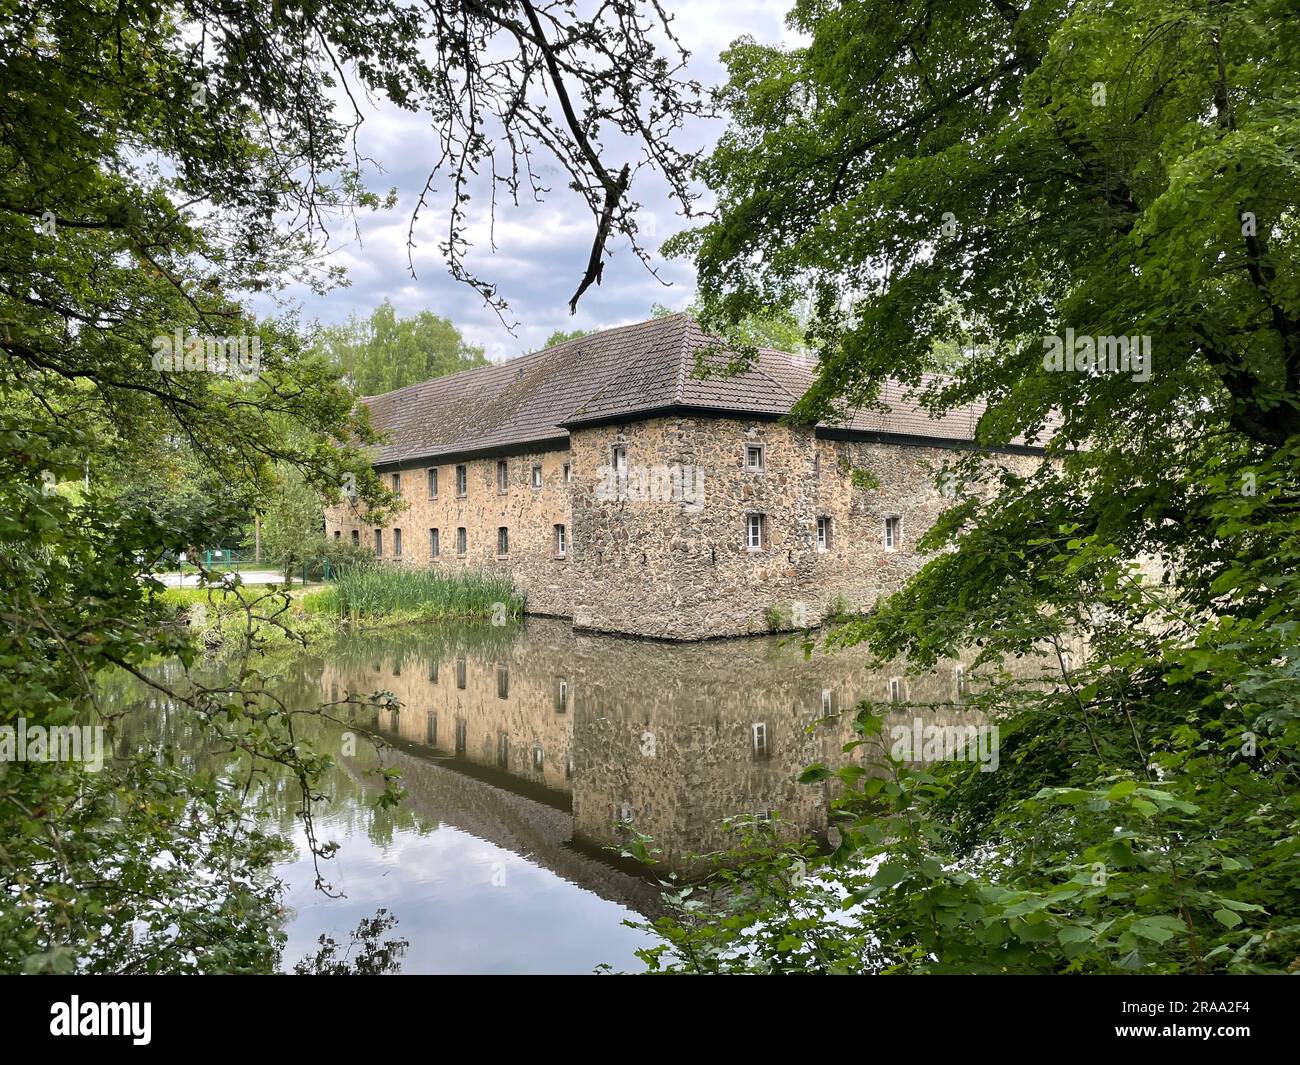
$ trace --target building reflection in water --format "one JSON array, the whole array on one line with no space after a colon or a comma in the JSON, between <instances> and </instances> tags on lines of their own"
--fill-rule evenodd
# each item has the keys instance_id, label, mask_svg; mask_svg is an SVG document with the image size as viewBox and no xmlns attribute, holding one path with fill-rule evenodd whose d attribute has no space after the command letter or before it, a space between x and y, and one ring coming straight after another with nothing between
<instances>
[{"instance_id":1,"label":"building reflection in water","mask_svg":"<svg viewBox=\"0 0 1300 1065\"><path fill-rule=\"evenodd\" d=\"M407 748L408 754L567 813L571 816L570 848L595 854L619 843L621 821L652 837L667 868L689 869L690 857L728 845L723 819L738 815L776 816L792 833L826 835L828 785L798 784L799 771L815 761L835 766L863 754L845 754L842 747L853 738L850 713L824 723L864 699L905 701L896 721L971 724L973 715L959 704L968 679L961 663L949 663L920 678L868 672L866 651L851 649L806 657L798 643L762 638L675 644L574 633L568 622L531 617L521 629L431 629L362 638L329 654L321 679L332 699L344 691L390 690L403 704L399 713L381 712L365 723ZM412 802L421 802L417 782L403 769Z\"/></svg>"}]
</instances>

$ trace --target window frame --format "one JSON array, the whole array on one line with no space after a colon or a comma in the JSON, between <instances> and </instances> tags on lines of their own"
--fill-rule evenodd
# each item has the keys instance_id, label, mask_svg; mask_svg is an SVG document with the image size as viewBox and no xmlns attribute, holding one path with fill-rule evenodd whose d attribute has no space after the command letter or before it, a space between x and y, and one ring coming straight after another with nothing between
<instances>
[{"instance_id":1,"label":"window frame","mask_svg":"<svg viewBox=\"0 0 1300 1065\"><path fill-rule=\"evenodd\" d=\"M884 527L882 541L885 551L897 551L902 540L901 515L887 515L884 519Z\"/></svg>"}]
</instances>

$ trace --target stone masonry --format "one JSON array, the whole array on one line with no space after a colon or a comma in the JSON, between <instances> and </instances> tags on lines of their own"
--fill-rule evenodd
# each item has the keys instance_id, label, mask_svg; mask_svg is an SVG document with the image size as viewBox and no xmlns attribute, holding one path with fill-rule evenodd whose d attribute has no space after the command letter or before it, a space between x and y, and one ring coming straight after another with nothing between
<instances>
[{"instance_id":1,"label":"stone masonry","mask_svg":"<svg viewBox=\"0 0 1300 1065\"><path fill-rule=\"evenodd\" d=\"M740 635L815 625L834 610L863 608L896 589L925 562L916 542L952 499L941 490L944 468L971 448L976 411L930 420L895 389L891 414L879 419L857 416L847 424L796 427L781 419L811 378L812 368L797 357L766 351L754 371L698 386L690 370L705 342L689 318L676 316L576 340L508 363L369 399L375 424L401 442L376 454L376 469L399 486L406 508L378 531L346 503L327 512L327 535L375 547L381 559L394 564L470 568L506 573L527 598L527 611L571 619L575 628L678 640ZM1040 450L1018 443L986 457L990 464L1027 472L1042 459ZM440 412L460 423L437 429Z\"/></svg>"}]
</instances>

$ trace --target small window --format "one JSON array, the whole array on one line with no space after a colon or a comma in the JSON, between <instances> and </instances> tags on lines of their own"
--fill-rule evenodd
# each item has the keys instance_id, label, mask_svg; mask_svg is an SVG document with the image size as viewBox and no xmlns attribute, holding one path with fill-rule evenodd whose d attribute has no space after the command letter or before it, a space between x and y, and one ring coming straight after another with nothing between
<instances>
[{"instance_id":1,"label":"small window","mask_svg":"<svg viewBox=\"0 0 1300 1065\"><path fill-rule=\"evenodd\" d=\"M501 733L498 738L497 764L499 768L507 769L509 765L510 742L507 734Z\"/></svg>"},{"instance_id":2,"label":"small window","mask_svg":"<svg viewBox=\"0 0 1300 1065\"><path fill-rule=\"evenodd\" d=\"M745 468L751 472L763 472L765 465L764 446L760 444L747 444L745 450Z\"/></svg>"},{"instance_id":3,"label":"small window","mask_svg":"<svg viewBox=\"0 0 1300 1065\"><path fill-rule=\"evenodd\" d=\"M458 689L465 689L467 682L467 659L461 658L456 660L456 685Z\"/></svg>"},{"instance_id":4,"label":"small window","mask_svg":"<svg viewBox=\"0 0 1300 1065\"><path fill-rule=\"evenodd\" d=\"M761 550L765 545L765 515L759 514L748 514L746 521L746 546L748 550Z\"/></svg>"},{"instance_id":5,"label":"small window","mask_svg":"<svg viewBox=\"0 0 1300 1065\"><path fill-rule=\"evenodd\" d=\"M532 756L533 768L539 771L543 768L544 762L544 749L539 745L534 745L532 749Z\"/></svg>"},{"instance_id":6,"label":"small window","mask_svg":"<svg viewBox=\"0 0 1300 1065\"><path fill-rule=\"evenodd\" d=\"M333 538L336 542L341 540L341 530L335 530L334 533Z\"/></svg>"},{"instance_id":7,"label":"small window","mask_svg":"<svg viewBox=\"0 0 1300 1065\"><path fill-rule=\"evenodd\" d=\"M966 693L966 686L964 670L964 666L960 665L956 665L953 670L954 686L954 692L957 700L963 699Z\"/></svg>"},{"instance_id":8,"label":"small window","mask_svg":"<svg viewBox=\"0 0 1300 1065\"><path fill-rule=\"evenodd\" d=\"M382 530L376 529L374 533L374 552L377 557L383 555L383 539Z\"/></svg>"},{"instance_id":9,"label":"small window","mask_svg":"<svg viewBox=\"0 0 1300 1065\"><path fill-rule=\"evenodd\" d=\"M816 532L817 538L817 548L821 551L826 551L830 548L831 540L831 531L832 527L831 518L827 516L821 516L817 518Z\"/></svg>"},{"instance_id":10,"label":"small window","mask_svg":"<svg viewBox=\"0 0 1300 1065\"><path fill-rule=\"evenodd\" d=\"M555 554L557 558L565 558L567 549L566 528L563 524L556 524L554 527L554 532Z\"/></svg>"},{"instance_id":11,"label":"small window","mask_svg":"<svg viewBox=\"0 0 1300 1065\"><path fill-rule=\"evenodd\" d=\"M401 478L400 473L393 473L391 476L391 487L394 494L402 495Z\"/></svg>"},{"instance_id":12,"label":"small window","mask_svg":"<svg viewBox=\"0 0 1300 1065\"><path fill-rule=\"evenodd\" d=\"M359 546L359 530L353 529L351 532L351 541L354 546Z\"/></svg>"},{"instance_id":13,"label":"small window","mask_svg":"<svg viewBox=\"0 0 1300 1065\"><path fill-rule=\"evenodd\" d=\"M533 465L532 468L531 482L534 489L540 489L543 485L543 469L541 465Z\"/></svg>"},{"instance_id":14,"label":"small window","mask_svg":"<svg viewBox=\"0 0 1300 1065\"><path fill-rule=\"evenodd\" d=\"M497 669L497 690L498 698L504 700L509 698L509 673L508 666L504 664L498 664Z\"/></svg>"},{"instance_id":15,"label":"small window","mask_svg":"<svg viewBox=\"0 0 1300 1065\"><path fill-rule=\"evenodd\" d=\"M459 497L465 497L467 494L467 468L464 464L456 466L456 492Z\"/></svg>"},{"instance_id":16,"label":"small window","mask_svg":"<svg viewBox=\"0 0 1300 1065\"><path fill-rule=\"evenodd\" d=\"M467 531L465 527L458 527L456 533L456 553L462 556L466 554L467 550Z\"/></svg>"},{"instance_id":17,"label":"small window","mask_svg":"<svg viewBox=\"0 0 1300 1065\"><path fill-rule=\"evenodd\" d=\"M611 464L616 479L625 479L627 476L627 460L626 447L621 444L617 444L612 447Z\"/></svg>"},{"instance_id":18,"label":"small window","mask_svg":"<svg viewBox=\"0 0 1300 1065\"><path fill-rule=\"evenodd\" d=\"M438 468L430 468L427 472L427 478L428 494L429 498L436 498L438 494Z\"/></svg>"},{"instance_id":19,"label":"small window","mask_svg":"<svg viewBox=\"0 0 1300 1065\"><path fill-rule=\"evenodd\" d=\"M820 451L815 451L813 459L813 478L819 478L821 473L821 456Z\"/></svg>"},{"instance_id":20,"label":"small window","mask_svg":"<svg viewBox=\"0 0 1300 1065\"><path fill-rule=\"evenodd\" d=\"M508 555L509 550L509 536L507 527L498 527L497 555L502 556Z\"/></svg>"},{"instance_id":21,"label":"small window","mask_svg":"<svg viewBox=\"0 0 1300 1065\"><path fill-rule=\"evenodd\" d=\"M467 722L462 719L458 719L455 725L455 753L462 756L466 753L467 747Z\"/></svg>"},{"instance_id":22,"label":"small window","mask_svg":"<svg viewBox=\"0 0 1300 1065\"><path fill-rule=\"evenodd\" d=\"M770 753L767 724L763 722L751 724L751 734L752 750L755 758L764 759L768 757Z\"/></svg>"},{"instance_id":23,"label":"small window","mask_svg":"<svg viewBox=\"0 0 1300 1065\"><path fill-rule=\"evenodd\" d=\"M402 555L402 533L400 528L393 529L393 549L394 557L400 558Z\"/></svg>"},{"instance_id":24,"label":"small window","mask_svg":"<svg viewBox=\"0 0 1300 1065\"><path fill-rule=\"evenodd\" d=\"M497 488L499 493L507 493L509 485L508 463L504 460L499 460L496 467L497 471Z\"/></svg>"},{"instance_id":25,"label":"small window","mask_svg":"<svg viewBox=\"0 0 1300 1065\"><path fill-rule=\"evenodd\" d=\"M571 754L567 754L565 761L565 775L566 779L572 779L574 768L573 758Z\"/></svg>"},{"instance_id":26,"label":"small window","mask_svg":"<svg viewBox=\"0 0 1300 1065\"><path fill-rule=\"evenodd\" d=\"M429 533L430 554L431 558L436 558L440 557L440 533L438 528L430 528Z\"/></svg>"},{"instance_id":27,"label":"small window","mask_svg":"<svg viewBox=\"0 0 1300 1065\"><path fill-rule=\"evenodd\" d=\"M821 693L822 714L829 715L834 712L834 699L832 689L823 689Z\"/></svg>"},{"instance_id":28,"label":"small window","mask_svg":"<svg viewBox=\"0 0 1300 1065\"><path fill-rule=\"evenodd\" d=\"M884 527L884 546L886 550L897 550L901 537L901 519L895 515L885 518Z\"/></svg>"},{"instance_id":29,"label":"small window","mask_svg":"<svg viewBox=\"0 0 1300 1065\"><path fill-rule=\"evenodd\" d=\"M426 719L426 735L425 739L426 745L433 747L437 745L438 739L438 721L436 713L429 712Z\"/></svg>"},{"instance_id":30,"label":"small window","mask_svg":"<svg viewBox=\"0 0 1300 1065\"><path fill-rule=\"evenodd\" d=\"M889 679L889 689L890 701L893 703L900 703L904 701L904 690L902 678L894 677Z\"/></svg>"},{"instance_id":31,"label":"small window","mask_svg":"<svg viewBox=\"0 0 1300 1065\"><path fill-rule=\"evenodd\" d=\"M567 712L568 692L568 683L566 677L558 677L556 685L555 702L555 710L560 713Z\"/></svg>"},{"instance_id":32,"label":"small window","mask_svg":"<svg viewBox=\"0 0 1300 1065\"><path fill-rule=\"evenodd\" d=\"M439 679L439 663L436 659L431 662L429 670L428 680L433 683L437 683Z\"/></svg>"},{"instance_id":33,"label":"small window","mask_svg":"<svg viewBox=\"0 0 1300 1065\"><path fill-rule=\"evenodd\" d=\"M562 472L562 478L565 483L571 482L571 468L570 463L563 463Z\"/></svg>"},{"instance_id":34,"label":"small window","mask_svg":"<svg viewBox=\"0 0 1300 1065\"><path fill-rule=\"evenodd\" d=\"M1065 674L1069 674L1071 670L1071 656L1069 651L1062 651L1060 654L1060 658L1062 669Z\"/></svg>"}]
</instances>

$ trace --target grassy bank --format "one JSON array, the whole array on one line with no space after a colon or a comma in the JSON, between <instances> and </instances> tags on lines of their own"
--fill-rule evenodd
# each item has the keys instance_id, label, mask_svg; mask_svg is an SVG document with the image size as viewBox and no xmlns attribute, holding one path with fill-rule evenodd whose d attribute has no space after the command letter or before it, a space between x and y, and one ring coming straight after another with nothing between
<instances>
[{"instance_id":1,"label":"grassy bank","mask_svg":"<svg viewBox=\"0 0 1300 1065\"><path fill-rule=\"evenodd\" d=\"M507 578L494 574L463 570L447 572L439 569L380 565L354 567L344 572L326 587L303 597L303 607L310 613L359 622L384 619L390 622L442 618L485 618L501 620L522 616L524 601Z\"/></svg>"},{"instance_id":2,"label":"grassy bank","mask_svg":"<svg viewBox=\"0 0 1300 1065\"><path fill-rule=\"evenodd\" d=\"M468 571L453 572L379 565L355 567L341 574L335 581L317 590L291 589L288 608L282 611L283 598L256 586L242 586L239 592L200 588L170 588L161 593L161 601L173 609L199 643L213 652L239 639L247 626L247 612L240 600L254 605L256 635L270 643L289 642L291 638L267 618L274 615L281 625L310 639L333 637L345 629L358 630L440 619L485 620L499 622L521 618L525 602L505 577Z\"/></svg>"}]
</instances>

